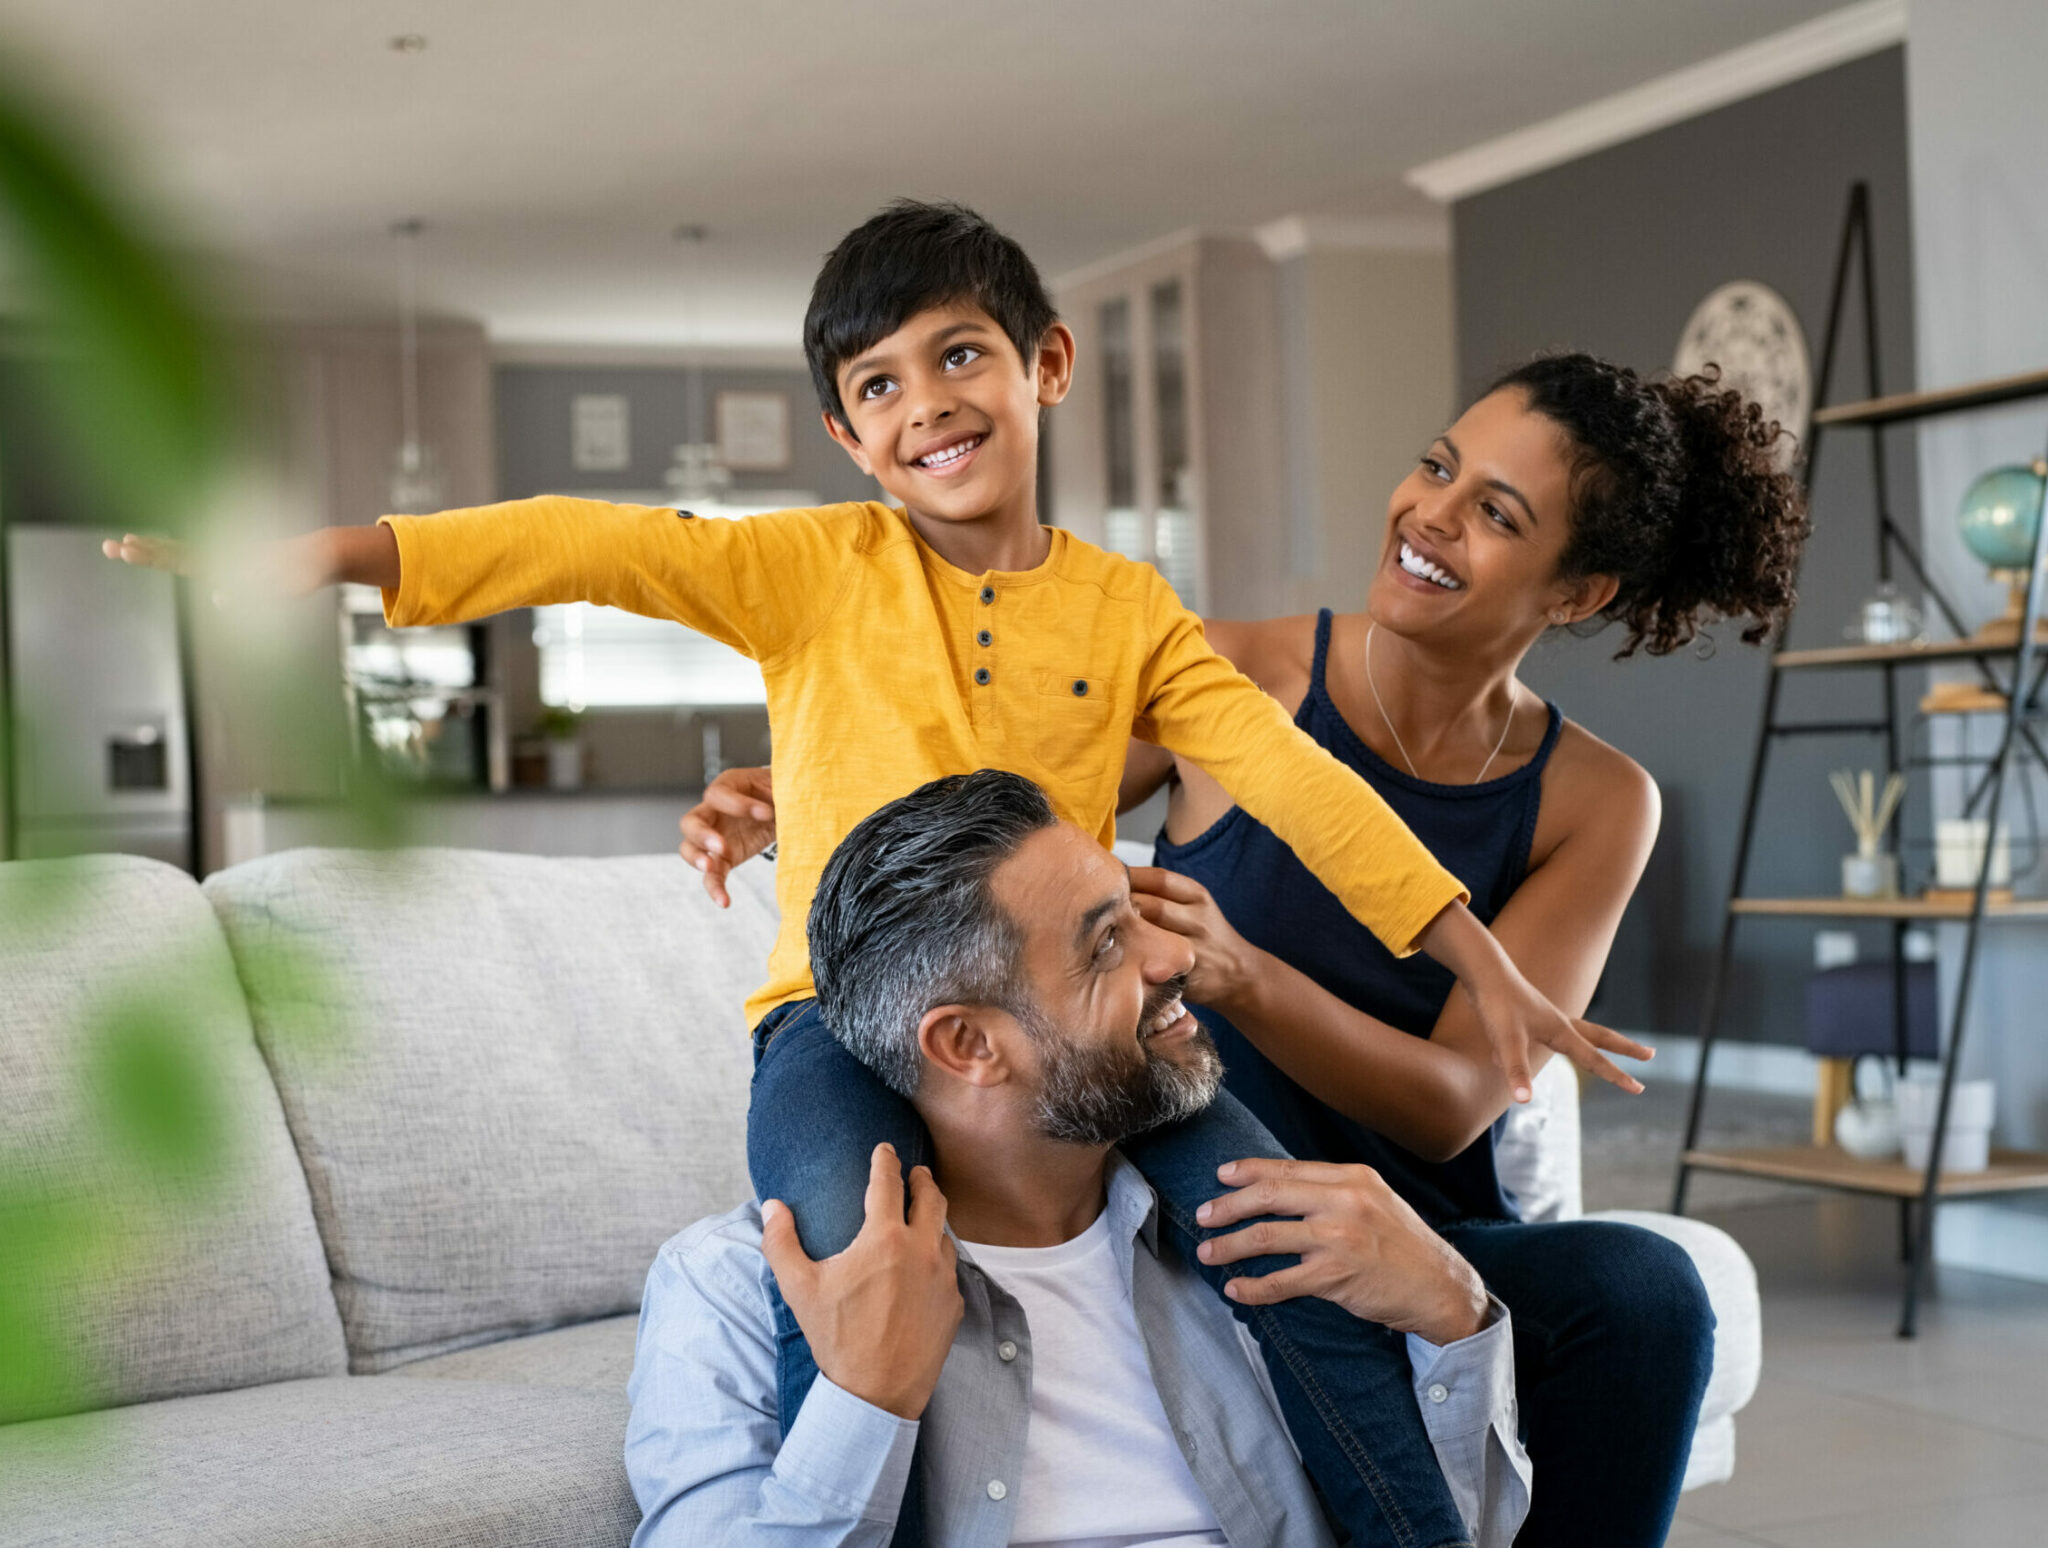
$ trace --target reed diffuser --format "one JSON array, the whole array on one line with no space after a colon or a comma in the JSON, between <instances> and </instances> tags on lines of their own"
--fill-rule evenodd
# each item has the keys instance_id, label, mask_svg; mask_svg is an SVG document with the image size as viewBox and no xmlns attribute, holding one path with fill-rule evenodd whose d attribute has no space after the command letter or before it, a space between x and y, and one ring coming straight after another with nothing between
<instances>
[{"instance_id":1,"label":"reed diffuser","mask_svg":"<svg viewBox=\"0 0 2048 1548\"><path fill-rule=\"evenodd\" d=\"M1883 837L1892 820L1906 787L1903 774L1889 772L1880 792L1873 772L1837 770L1830 774L1831 783L1857 838L1857 852L1842 858L1842 890L1844 897L1868 899L1895 899L1899 894L1897 856L1882 850Z\"/></svg>"}]
</instances>

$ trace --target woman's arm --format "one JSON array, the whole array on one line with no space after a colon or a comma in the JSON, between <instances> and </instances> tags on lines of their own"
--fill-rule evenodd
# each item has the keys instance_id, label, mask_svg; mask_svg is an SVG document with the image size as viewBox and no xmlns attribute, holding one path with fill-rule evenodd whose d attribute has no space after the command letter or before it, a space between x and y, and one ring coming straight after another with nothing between
<instances>
[{"instance_id":1,"label":"woman's arm","mask_svg":"<svg viewBox=\"0 0 2048 1548\"><path fill-rule=\"evenodd\" d=\"M1153 744L1134 739L1129 743L1118 795L1117 810L1120 816L1142 804L1167 783L1174 771L1175 760L1173 754Z\"/></svg>"},{"instance_id":2,"label":"woman's arm","mask_svg":"<svg viewBox=\"0 0 2048 1548\"><path fill-rule=\"evenodd\" d=\"M1198 956L1188 995L1219 1010L1286 1074L1319 1099L1430 1160L1447 1160L1466 1149L1509 1106L1509 1091L1468 998L1455 988L1428 1040L1411 1036L1342 1001L1281 960L1244 942L1199 884L1170 873L1146 870L1132 873L1145 916L1191 938ZM1495 919L1493 933L1531 982L1569 1014L1583 1014L1653 842L1660 814L1655 786L1639 767L1602 747L1597 769L1562 770L1555 798L1569 803L1561 836Z\"/></svg>"}]
</instances>

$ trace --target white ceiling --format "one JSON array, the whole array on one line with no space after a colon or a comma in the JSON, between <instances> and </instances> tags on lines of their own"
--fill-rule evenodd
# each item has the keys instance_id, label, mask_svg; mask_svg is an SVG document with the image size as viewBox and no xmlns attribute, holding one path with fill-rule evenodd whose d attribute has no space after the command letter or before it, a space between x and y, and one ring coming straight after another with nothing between
<instances>
[{"instance_id":1,"label":"white ceiling","mask_svg":"<svg viewBox=\"0 0 2048 1548\"><path fill-rule=\"evenodd\" d=\"M953 0L222 0L7 0L0 38L89 107L93 127L138 158L137 178L181 211L198 238L267 274L272 304L383 307L394 289L390 222L422 217L423 294L430 307L482 318L501 341L790 345L820 253L890 196L957 197L1019 236L1051 276L1185 227L1246 228L1289 214L1397 215L1427 208L1399 180L1405 169L1829 12L1837 0ZM679 222L710 228L701 247L672 240ZM424 34L424 52L393 52L390 38Z\"/></svg>"}]
</instances>

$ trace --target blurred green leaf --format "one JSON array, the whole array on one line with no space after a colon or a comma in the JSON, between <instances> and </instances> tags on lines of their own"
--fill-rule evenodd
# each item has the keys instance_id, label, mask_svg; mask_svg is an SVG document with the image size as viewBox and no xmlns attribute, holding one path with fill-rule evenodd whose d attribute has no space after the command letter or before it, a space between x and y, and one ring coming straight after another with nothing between
<instances>
[{"instance_id":1,"label":"blurred green leaf","mask_svg":"<svg viewBox=\"0 0 2048 1548\"><path fill-rule=\"evenodd\" d=\"M76 1283L103 1256L112 1238L105 1218L74 1200L68 1206L20 1159L10 1157L0 1168L0 1290L0 1412L0 1424L75 1408L91 1377L64 1331L68 1313L61 1287Z\"/></svg>"},{"instance_id":2,"label":"blurred green leaf","mask_svg":"<svg viewBox=\"0 0 2048 1548\"><path fill-rule=\"evenodd\" d=\"M218 1092L219 1075L206 1051L205 1029L192 1025L192 1012L175 993L156 999L129 998L112 1006L95 1029L96 1092L100 1094L109 1139L138 1163L175 1187L202 1188L219 1176L229 1131Z\"/></svg>"},{"instance_id":3,"label":"blurred green leaf","mask_svg":"<svg viewBox=\"0 0 2048 1548\"><path fill-rule=\"evenodd\" d=\"M105 191L106 180L89 171L89 159L15 78L0 76L0 219L57 350L42 374L52 417L77 470L117 506L124 525L185 533L220 462L230 427L228 384L212 334L181 270L143 235L144 225Z\"/></svg>"}]
</instances>

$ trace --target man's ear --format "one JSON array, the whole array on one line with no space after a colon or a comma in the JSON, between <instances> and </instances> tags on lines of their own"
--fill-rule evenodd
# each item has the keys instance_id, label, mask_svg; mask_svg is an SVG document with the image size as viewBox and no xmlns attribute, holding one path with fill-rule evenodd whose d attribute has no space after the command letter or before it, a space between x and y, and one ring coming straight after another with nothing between
<instances>
[{"instance_id":1,"label":"man's ear","mask_svg":"<svg viewBox=\"0 0 2048 1548\"><path fill-rule=\"evenodd\" d=\"M936 1007L924 1014L917 1029L917 1040L921 1053L930 1063L965 1084L995 1087L1010 1078L1009 1063L1000 1039L991 1036L993 1018L1009 1019L1005 1013L985 1006L955 1005Z\"/></svg>"},{"instance_id":2,"label":"man's ear","mask_svg":"<svg viewBox=\"0 0 2048 1548\"><path fill-rule=\"evenodd\" d=\"M875 476L870 460L857 436L836 415L824 411L821 416L828 435L845 450L857 467L865 474L871 477Z\"/></svg>"},{"instance_id":3,"label":"man's ear","mask_svg":"<svg viewBox=\"0 0 2048 1548\"><path fill-rule=\"evenodd\" d=\"M1038 404L1042 407L1052 407L1062 401L1067 394L1071 385L1076 355L1076 342L1070 329L1063 323L1055 321L1047 330L1038 347L1034 373Z\"/></svg>"}]
</instances>

